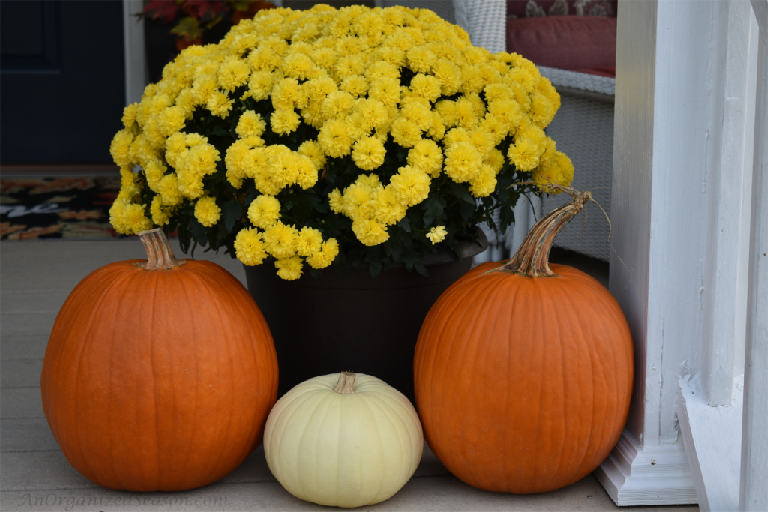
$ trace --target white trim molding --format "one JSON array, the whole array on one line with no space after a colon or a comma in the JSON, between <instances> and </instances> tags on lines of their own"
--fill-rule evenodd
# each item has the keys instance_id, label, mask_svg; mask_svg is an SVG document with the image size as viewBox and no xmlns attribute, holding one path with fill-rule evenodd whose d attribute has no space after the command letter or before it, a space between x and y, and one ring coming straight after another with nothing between
<instances>
[{"instance_id":1,"label":"white trim molding","mask_svg":"<svg viewBox=\"0 0 768 512\"><path fill-rule=\"evenodd\" d=\"M677 445L649 447L642 447L629 431L625 431L608 459L595 471L595 475L616 504L622 506L645 505L677 505L697 503L697 498L689 465L685 453Z\"/></svg>"},{"instance_id":2,"label":"white trim molding","mask_svg":"<svg viewBox=\"0 0 768 512\"><path fill-rule=\"evenodd\" d=\"M144 32L144 22L135 16L143 11L143 0L123 0L124 53L125 81L125 87L126 105L136 102L140 102L144 89L147 84L147 77Z\"/></svg>"}]
</instances>

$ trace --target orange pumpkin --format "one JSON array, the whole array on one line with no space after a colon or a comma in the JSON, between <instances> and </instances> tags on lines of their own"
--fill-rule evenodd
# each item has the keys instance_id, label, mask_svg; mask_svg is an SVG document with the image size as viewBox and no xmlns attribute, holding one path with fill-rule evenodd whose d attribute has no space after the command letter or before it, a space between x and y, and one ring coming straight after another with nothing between
<instances>
[{"instance_id":1,"label":"orange pumpkin","mask_svg":"<svg viewBox=\"0 0 768 512\"><path fill-rule=\"evenodd\" d=\"M547 263L549 250L557 232L592 198L589 192L579 194L571 189L576 200L553 212L534 226L516 256L508 263L487 263L469 272L448 289L431 308L419 335L414 362L416 402L428 444L445 466L462 481L478 488L499 492L526 493L547 492L573 483L590 473L606 458L618 440L628 415L633 379L633 347L628 325L616 300L597 280L572 267Z\"/></svg>"},{"instance_id":2,"label":"orange pumpkin","mask_svg":"<svg viewBox=\"0 0 768 512\"><path fill-rule=\"evenodd\" d=\"M41 378L42 407L54 436L69 462L92 482L105 487L133 491L176 491L199 487L218 480L239 465L261 441L267 416L276 400L278 373L276 355L270 332L256 304L240 282L214 262L175 259L160 229L139 234L148 251L149 261L131 260L109 264L87 275L70 294L57 316L46 351Z\"/></svg>"}]
</instances>

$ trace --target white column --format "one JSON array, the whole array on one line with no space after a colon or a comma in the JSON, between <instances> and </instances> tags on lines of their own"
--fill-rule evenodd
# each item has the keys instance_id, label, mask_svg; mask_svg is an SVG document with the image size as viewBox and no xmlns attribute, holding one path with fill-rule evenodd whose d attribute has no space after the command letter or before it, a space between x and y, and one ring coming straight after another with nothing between
<instances>
[{"instance_id":1,"label":"white column","mask_svg":"<svg viewBox=\"0 0 768 512\"><path fill-rule=\"evenodd\" d=\"M768 511L768 424L768 255L768 173L768 0L751 0L760 28L760 44L758 60L758 75L755 129L755 153L752 189L752 210L751 241L749 259L749 280L746 345L745 381L742 432L742 449L740 495L740 509L747 511Z\"/></svg>"},{"instance_id":2,"label":"white column","mask_svg":"<svg viewBox=\"0 0 768 512\"><path fill-rule=\"evenodd\" d=\"M142 94L147 83L147 77L145 53L144 28L144 22L134 15L143 12L143 0L123 0L124 34L124 52L125 86L126 104L137 102L141 101Z\"/></svg>"}]
</instances>

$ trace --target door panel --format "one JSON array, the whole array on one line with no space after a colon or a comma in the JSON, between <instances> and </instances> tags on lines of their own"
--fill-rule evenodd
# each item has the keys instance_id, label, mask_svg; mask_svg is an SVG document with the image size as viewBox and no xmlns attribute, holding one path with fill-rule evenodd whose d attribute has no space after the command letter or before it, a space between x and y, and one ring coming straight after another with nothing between
<instances>
[{"instance_id":1,"label":"door panel","mask_svg":"<svg viewBox=\"0 0 768 512\"><path fill-rule=\"evenodd\" d=\"M100 1L2 0L0 6L0 161L3 165L48 164L109 164L111 160L108 149L112 137L121 126L121 116L125 98L123 38L123 14L121 1Z\"/></svg>"}]
</instances>

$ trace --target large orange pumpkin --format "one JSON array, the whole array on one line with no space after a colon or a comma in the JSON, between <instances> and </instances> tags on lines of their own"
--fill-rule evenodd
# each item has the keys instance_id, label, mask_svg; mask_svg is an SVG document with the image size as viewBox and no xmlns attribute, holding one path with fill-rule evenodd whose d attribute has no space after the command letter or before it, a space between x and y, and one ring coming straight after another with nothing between
<instances>
[{"instance_id":1,"label":"large orange pumpkin","mask_svg":"<svg viewBox=\"0 0 768 512\"><path fill-rule=\"evenodd\" d=\"M546 492L574 483L595 469L606 458L617 441L627 419L633 383L633 348L628 325L616 300L597 280L572 267L552 264L550 268L546 259L555 235L592 197L588 192L580 194L573 192L576 200L553 212L534 226L515 257L508 263L487 263L469 272L447 290L431 309L420 332L414 362L416 402L428 444L445 466L462 481L478 488L500 492L523 493Z\"/></svg>"},{"instance_id":2,"label":"large orange pumpkin","mask_svg":"<svg viewBox=\"0 0 768 512\"><path fill-rule=\"evenodd\" d=\"M194 488L216 481L237 467L261 441L267 416L277 398L278 369L272 337L260 311L245 288L230 274L212 262L175 259L161 230L141 233L150 260L131 260L109 264L91 273L74 288L57 316L46 351L41 378L42 403L51 431L69 462L86 477L100 486L131 491L174 491Z\"/></svg>"}]
</instances>

